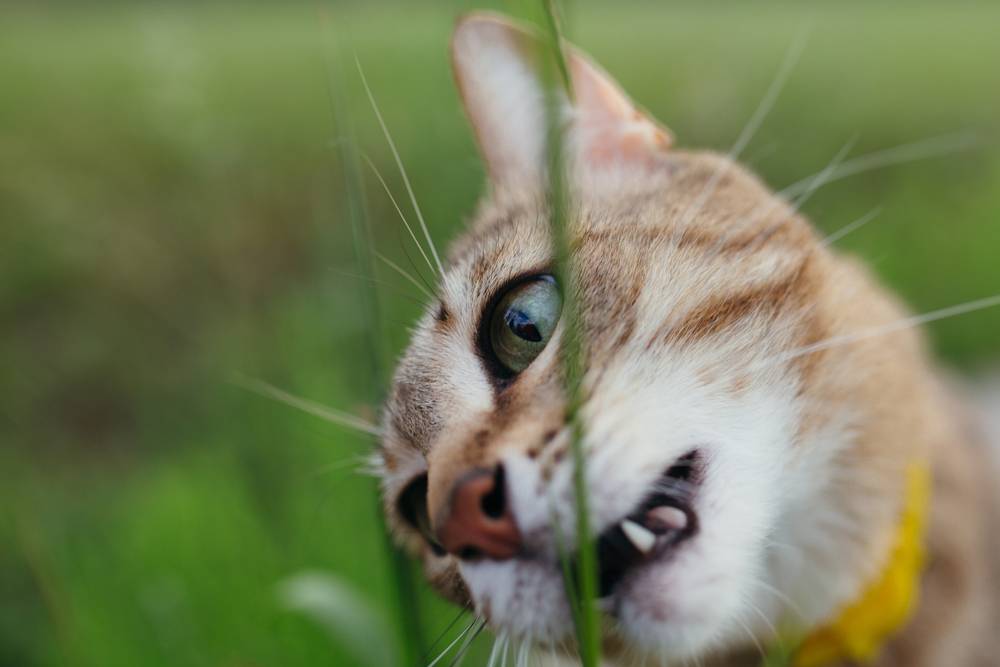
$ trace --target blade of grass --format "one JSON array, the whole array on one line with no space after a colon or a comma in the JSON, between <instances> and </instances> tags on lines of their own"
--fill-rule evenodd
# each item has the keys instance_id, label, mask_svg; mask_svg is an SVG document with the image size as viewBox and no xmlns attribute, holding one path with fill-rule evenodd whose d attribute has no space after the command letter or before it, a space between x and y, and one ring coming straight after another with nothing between
<instances>
[{"instance_id":1,"label":"blade of grass","mask_svg":"<svg viewBox=\"0 0 1000 667\"><path fill-rule=\"evenodd\" d=\"M345 580L328 573L317 571L305 571L283 582L279 589L280 597L284 605L289 609L303 614L343 645L349 648L359 662L369 667L382 667L398 663L398 658L394 653L396 647L381 640L387 633L385 620L379 610L373 607L365 597Z\"/></svg>"},{"instance_id":2,"label":"blade of grass","mask_svg":"<svg viewBox=\"0 0 1000 667\"><path fill-rule=\"evenodd\" d=\"M360 157L353 136L353 127L342 92L343 75L335 78L334 63L327 61L327 68L329 73L328 90L336 135L350 138L338 144L338 155L343 173L347 216L351 225L354 254L359 274L372 280L363 281L362 316L369 334L366 338L372 378L371 397L372 405L380 405L383 399L383 389L388 379L389 346L382 322L379 295L375 285L374 243L366 200ZM389 564L387 573L389 588L395 595L394 611L403 666L418 664L423 653L423 635L414 568L408 558L393 544L380 507L376 503L375 512ZM329 36L330 22L321 10L321 21Z\"/></svg>"},{"instance_id":3,"label":"blade of grass","mask_svg":"<svg viewBox=\"0 0 1000 667\"><path fill-rule=\"evenodd\" d=\"M584 667L597 667L600 663L601 646L600 621L595 603L598 593L596 550L591 535L586 473L586 458L583 449L583 424L580 412L583 369L584 342L580 335L577 280L571 261L569 222L570 203L566 180L560 112L561 96L553 83L550 66L546 71L549 85L548 125L549 207L558 278L563 290L563 331L562 346L566 400L566 420L570 430L570 445L573 467L573 486L576 514L577 554L575 568L563 567L568 599L572 608L581 662ZM542 0L546 36L551 58L545 60L555 66L566 95L572 100L572 87L554 0Z\"/></svg>"}]
</instances>

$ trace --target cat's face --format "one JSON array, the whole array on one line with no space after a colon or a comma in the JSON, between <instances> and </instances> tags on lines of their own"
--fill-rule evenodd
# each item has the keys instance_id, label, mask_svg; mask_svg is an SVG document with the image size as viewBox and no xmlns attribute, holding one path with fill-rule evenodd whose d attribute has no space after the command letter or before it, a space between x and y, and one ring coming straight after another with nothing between
<instances>
[{"instance_id":1,"label":"cat's face","mask_svg":"<svg viewBox=\"0 0 1000 667\"><path fill-rule=\"evenodd\" d=\"M792 603L805 624L817 621L856 590L864 574L853 567L864 551L854 540L825 543L822 555L802 559L817 542L809 523L831 503L822 491L845 424L810 403L811 382L822 376L816 355L781 363L781 354L826 336L821 298L829 257L805 222L750 175L723 157L671 150L667 135L634 109L603 75L575 53L571 58L577 101L569 117L572 152L572 259L578 278L579 327L586 345L581 411L591 507L609 644L668 657L702 656L712 648L741 648L782 620ZM573 468L559 353L563 327L543 185L544 115L526 36L496 19L473 17L459 25L454 44L457 78L491 175L494 192L450 254L435 303L420 321L398 370L385 415L381 461L386 509L397 536L423 558L428 578L444 595L478 610L499 633L555 644L572 637L572 620L564 592L559 549L574 542ZM821 587L797 591L800 581L826 578Z\"/></svg>"}]
</instances>

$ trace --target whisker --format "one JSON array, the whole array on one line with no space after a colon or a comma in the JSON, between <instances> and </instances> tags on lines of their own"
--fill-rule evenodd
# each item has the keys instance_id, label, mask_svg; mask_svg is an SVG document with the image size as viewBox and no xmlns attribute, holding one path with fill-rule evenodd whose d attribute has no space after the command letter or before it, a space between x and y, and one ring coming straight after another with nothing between
<instances>
[{"instance_id":1,"label":"whisker","mask_svg":"<svg viewBox=\"0 0 1000 667\"><path fill-rule=\"evenodd\" d=\"M381 253L375 250L375 255L381 260L406 279L424 295L429 299L433 300L435 297L408 272Z\"/></svg>"},{"instance_id":2,"label":"whisker","mask_svg":"<svg viewBox=\"0 0 1000 667\"><path fill-rule=\"evenodd\" d=\"M393 155L421 227L440 274L445 272L426 224L398 151L385 122L372 92L359 59L356 56L355 60L362 83L377 119Z\"/></svg>"},{"instance_id":3,"label":"whisker","mask_svg":"<svg viewBox=\"0 0 1000 667\"><path fill-rule=\"evenodd\" d=\"M812 193L821 187L841 179L876 169L958 152L972 147L975 137L970 133L962 133L942 136L872 152L844 162L828 173L820 182L819 177L829 170L830 165L819 172L806 177L779 191L776 197L751 212L745 220L744 224L755 222L768 214L780 205L782 198L797 197ZM755 240L765 240L783 224L783 220L756 235ZM720 248L735 230L729 230L716 245ZM804 202L800 201L792 207L794 212Z\"/></svg>"},{"instance_id":4,"label":"whisker","mask_svg":"<svg viewBox=\"0 0 1000 667\"><path fill-rule=\"evenodd\" d=\"M846 143L830 161L825 168L816 174L815 178L811 180L803 193L797 197L793 204L793 210L799 211L813 194L819 189L829 182L836 172L838 168L842 166L843 160L857 141L856 135Z\"/></svg>"},{"instance_id":5,"label":"whisker","mask_svg":"<svg viewBox=\"0 0 1000 667\"><path fill-rule=\"evenodd\" d=\"M458 667L463 661L473 641L481 634L487 623L485 618L482 618L479 622L478 627L468 637L463 643L455 657L449 665L449 667Z\"/></svg>"},{"instance_id":6,"label":"whisker","mask_svg":"<svg viewBox=\"0 0 1000 667\"><path fill-rule=\"evenodd\" d=\"M434 293L435 289L424 275L419 264L415 261L404 240L400 232L397 237L401 251L406 259L408 264L412 270L412 274L420 281L429 292Z\"/></svg>"},{"instance_id":7,"label":"whisker","mask_svg":"<svg viewBox=\"0 0 1000 667\"><path fill-rule=\"evenodd\" d=\"M441 632L428 648L424 656L424 659L429 658L430 654L435 650L438 645L470 608L470 604L466 604L455 616Z\"/></svg>"},{"instance_id":8,"label":"whisker","mask_svg":"<svg viewBox=\"0 0 1000 667\"><path fill-rule=\"evenodd\" d=\"M767 654L757 638L746 624L740 618L734 618L734 620L748 635L758 651L762 659L766 660Z\"/></svg>"},{"instance_id":9,"label":"whisker","mask_svg":"<svg viewBox=\"0 0 1000 667\"><path fill-rule=\"evenodd\" d=\"M791 205L791 213L797 212L817 190L827 183L855 143L856 139L852 137L828 163L824 169L804 179L805 183L804 190ZM754 223L764 218L784 203L783 197L773 197L755 208L740 224L732 226L716 243L713 249L716 255L721 252L726 243L733 234ZM765 241L787 223L788 217L782 216L778 221L759 232L750 240L754 243L760 243Z\"/></svg>"},{"instance_id":10,"label":"whisker","mask_svg":"<svg viewBox=\"0 0 1000 667\"><path fill-rule=\"evenodd\" d=\"M366 281L387 289L399 296L421 305L425 305L425 303L415 296L400 289L395 285L369 276L342 270L334 269L333 272L338 275L349 278L359 280ZM418 287L422 293L426 294L423 287L418 285Z\"/></svg>"},{"instance_id":11,"label":"whisker","mask_svg":"<svg viewBox=\"0 0 1000 667\"><path fill-rule=\"evenodd\" d=\"M516 662L516 667L528 667L528 645L527 641L522 641L518 648Z\"/></svg>"},{"instance_id":12,"label":"whisker","mask_svg":"<svg viewBox=\"0 0 1000 667\"><path fill-rule=\"evenodd\" d=\"M805 622L806 618L804 613L801 608L792 598L775 587L760 579L755 579L755 584L767 592L771 593L774 597L786 604L788 609L795 613L799 618L800 621Z\"/></svg>"},{"instance_id":13,"label":"whisker","mask_svg":"<svg viewBox=\"0 0 1000 667\"><path fill-rule=\"evenodd\" d=\"M772 637L778 637L779 635L774 625L760 609L759 607L749 600L745 600L748 609L749 609L759 616L770 632Z\"/></svg>"},{"instance_id":14,"label":"whisker","mask_svg":"<svg viewBox=\"0 0 1000 667\"><path fill-rule=\"evenodd\" d=\"M826 246L831 245L872 221L881 213L881 207L876 207L863 216L837 230L826 237L821 241L821 245Z\"/></svg>"},{"instance_id":15,"label":"whisker","mask_svg":"<svg viewBox=\"0 0 1000 667\"><path fill-rule=\"evenodd\" d=\"M426 666L429 667L433 667L441 661L451 650L458 642L462 640L479 621L479 617L478 616L473 619L457 637L449 643L437 657Z\"/></svg>"},{"instance_id":16,"label":"whisker","mask_svg":"<svg viewBox=\"0 0 1000 667\"><path fill-rule=\"evenodd\" d=\"M379 427L358 416L334 409L304 398L299 397L259 379L251 378L238 374L229 380L233 384L262 396L266 397L295 408L331 423L363 433L381 438L382 432Z\"/></svg>"},{"instance_id":17,"label":"whisker","mask_svg":"<svg viewBox=\"0 0 1000 667\"><path fill-rule=\"evenodd\" d=\"M836 336L790 351L770 360L779 362L791 360L811 353L857 342L907 329L928 323L994 307L1000 305L1000 294L972 301L914 316L901 319L885 325L874 327L851 334Z\"/></svg>"},{"instance_id":18,"label":"whisker","mask_svg":"<svg viewBox=\"0 0 1000 667\"><path fill-rule=\"evenodd\" d=\"M403 223L403 224L430 270L434 273L434 268L422 245L418 240L416 235L383 177L370 157L365 153L360 153L375 175Z\"/></svg>"},{"instance_id":19,"label":"whisker","mask_svg":"<svg viewBox=\"0 0 1000 667\"><path fill-rule=\"evenodd\" d=\"M967 132L935 137L869 153L847 161L840 165L827 179L826 184L872 170L950 154L972 148L976 142L975 134ZM800 194L809 187L812 177L807 177L790 185L777 194L784 196L793 197Z\"/></svg>"},{"instance_id":20,"label":"whisker","mask_svg":"<svg viewBox=\"0 0 1000 667\"><path fill-rule=\"evenodd\" d=\"M501 655L501 651L506 641L506 637L504 633L500 633L495 639L487 662L487 667L497 667L498 661Z\"/></svg>"},{"instance_id":21,"label":"whisker","mask_svg":"<svg viewBox=\"0 0 1000 667\"><path fill-rule=\"evenodd\" d=\"M325 465L312 472L312 476L319 477L327 475L357 466L352 472L357 475L364 477L367 473L365 469L369 462L367 457L363 456L355 456Z\"/></svg>"},{"instance_id":22,"label":"whisker","mask_svg":"<svg viewBox=\"0 0 1000 667\"><path fill-rule=\"evenodd\" d=\"M714 192L719 183L751 140L771 110L784 87L788 78L801 56L808 38L808 30L799 33L786 53L777 73L773 79L755 111L742 130L727 155L727 159L721 163L692 204L688 206L677 227L681 231L694 219Z\"/></svg>"}]
</instances>

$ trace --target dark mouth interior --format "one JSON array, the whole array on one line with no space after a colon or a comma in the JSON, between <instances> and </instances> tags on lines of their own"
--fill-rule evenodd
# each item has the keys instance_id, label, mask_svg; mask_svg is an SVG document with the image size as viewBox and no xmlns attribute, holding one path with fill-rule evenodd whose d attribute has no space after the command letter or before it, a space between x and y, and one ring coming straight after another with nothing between
<instances>
[{"instance_id":1,"label":"dark mouth interior","mask_svg":"<svg viewBox=\"0 0 1000 667\"><path fill-rule=\"evenodd\" d=\"M617 585L631 569L645 562L663 557L698 531L698 521L692 505L697 484L699 456L697 452L691 452L680 459L662 475L646 497L628 516L604 530L598 537L596 544L598 564L599 594L602 598L611 595Z\"/></svg>"}]
</instances>

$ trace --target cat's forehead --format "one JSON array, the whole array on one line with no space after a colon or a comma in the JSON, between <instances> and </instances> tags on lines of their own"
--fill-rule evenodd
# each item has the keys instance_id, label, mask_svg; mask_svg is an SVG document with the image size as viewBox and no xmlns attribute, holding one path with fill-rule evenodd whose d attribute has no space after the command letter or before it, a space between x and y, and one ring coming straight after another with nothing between
<instances>
[{"instance_id":1,"label":"cat's forehead","mask_svg":"<svg viewBox=\"0 0 1000 667\"><path fill-rule=\"evenodd\" d=\"M776 197L753 176L726 157L709 153L677 153L655 170L612 170L597 174L578 174L572 193L574 207L569 217L573 253L582 263L580 269L587 273L595 271L606 278L616 265L626 270L637 252L644 255L652 247L662 248L682 241L710 243L751 238L775 222L788 217L786 204ZM514 276L552 269L551 223L545 197L536 192L500 192L485 200L465 231L449 248L449 269L442 286L442 298L446 303L484 300Z\"/></svg>"},{"instance_id":2,"label":"cat's forehead","mask_svg":"<svg viewBox=\"0 0 1000 667\"><path fill-rule=\"evenodd\" d=\"M452 245L448 254L449 266L441 287L442 299L446 304L450 302L487 299L498 288L513 277L531 272L541 273L551 269L551 239L547 213L542 202L519 202L504 204L484 204L467 232Z\"/></svg>"}]
</instances>

